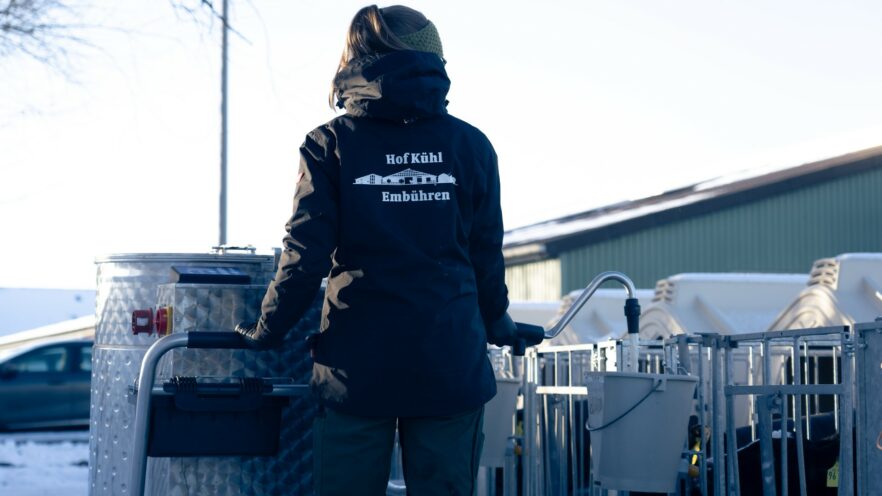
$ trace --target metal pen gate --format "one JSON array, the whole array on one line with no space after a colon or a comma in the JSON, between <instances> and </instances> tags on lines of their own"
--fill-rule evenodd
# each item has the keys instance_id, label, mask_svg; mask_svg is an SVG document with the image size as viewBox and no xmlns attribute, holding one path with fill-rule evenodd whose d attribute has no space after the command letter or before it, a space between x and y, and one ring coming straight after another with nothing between
<instances>
[{"instance_id":1,"label":"metal pen gate","mask_svg":"<svg viewBox=\"0 0 882 496\"><path fill-rule=\"evenodd\" d=\"M700 378L694 401L695 414L690 445L684 432L684 456L679 487L681 493L720 494L807 495L812 494L869 495L879 481L882 465L882 443L877 439L882 419L880 402L866 399L879 392L882 357L882 322L855 326L859 335L857 347L851 328L845 326L731 335L682 335L663 341L641 342L640 372L689 374ZM615 341L596 344L529 348L524 360L522 465L521 491L506 494L541 495L573 494L598 495L607 493L593 485L589 462L590 452L585 429L587 389L583 381L585 372L616 370L622 351ZM759 488L742 487L739 476L761 484ZM859 464L855 461L853 437L847 434L857 431ZM817 479L819 470L823 478L829 473L831 489ZM859 492L855 494L855 473Z\"/></svg>"},{"instance_id":2,"label":"metal pen gate","mask_svg":"<svg viewBox=\"0 0 882 496\"><path fill-rule=\"evenodd\" d=\"M702 454L714 461L711 481L702 485L703 493L735 495L746 494L781 495L818 493L817 473L834 467L834 460L824 467L821 454L811 456L816 481L807 483L806 449L825 441L827 454L831 456L830 440L818 439L823 420L832 417L826 433L838 437L838 495L854 495L853 472L854 463L852 435L853 421L853 344L850 328L836 327L767 332L730 336L704 335L698 344L701 353L710 355L710 377L703 377L703 382L710 380L710 408L702 417L702 424L706 426L709 415L711 452ZM759 360L752 360L753 371L760 370L759 381L746 384L737 383L732 372L736 350L746 348L758 351ZM826 355L834 358L833 374L828 382L806 377L811 361ZM734 401L741 396L753 397L750 425L740 433L735 424ZM823 396L833 396L834 409L829 416L820 411L811 416L810 406ZM782 355L790 358L778 377L773 372L773 357ZM760 481L759 487L743 490L742 481L751 482ZM796 476L795 488L790 485L791 475ZM707 477L707 465L702 467L702 476ZM748 470L754 477L741 475ZM790 465L795 461L796 473ZM774 443L778 444L777 457Z\"/></svg>"},{"instance_id":3,"label":"metal pen gate","mask_svg":"<svg viewBox=\"0 0 882 496\"><path fill-rule=\"evenodd\" d=\"M618 359L617 343L611 341L598 344L538 347L529 349L524 359L524 387L522 472L523 495L590 494L589 448L585 434L587 388L583 384L584 372L615 370Z\"/></svg>"}]
</instances>

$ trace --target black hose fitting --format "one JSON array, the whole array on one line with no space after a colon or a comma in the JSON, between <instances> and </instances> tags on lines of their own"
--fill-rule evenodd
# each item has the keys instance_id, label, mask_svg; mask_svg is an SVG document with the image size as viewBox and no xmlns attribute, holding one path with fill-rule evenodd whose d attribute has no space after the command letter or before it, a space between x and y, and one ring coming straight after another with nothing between
<instances>
[{"instance_id":1,"label":"black hose fitting","mask_svg":"<svg viewBox=\"0 0 882 496\"><path fill-rule=\"evenodd\" d=\"M641 309L637 298L627 298L624 307L624 311L627 322L628 334L637 334L639 331L639 318L641 313Z\"/></svg>"}]
</instances>

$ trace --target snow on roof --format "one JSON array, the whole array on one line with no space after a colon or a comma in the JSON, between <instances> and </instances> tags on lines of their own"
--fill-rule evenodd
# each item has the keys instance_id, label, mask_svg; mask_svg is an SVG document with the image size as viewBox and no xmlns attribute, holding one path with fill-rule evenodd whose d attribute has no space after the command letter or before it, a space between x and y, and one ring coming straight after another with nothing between
<instances>
[{"instance_id":1,"label":"snow on roof","mask_svg":"<svg viewBox=\"0 0 882 496\"><path fill-rule=\"evenodd\" d=\"M715 196L711 194L698 194L683 198L678 198L645 205L635 205L619 210L614 210L610 207L593 211L586 212L584 218L562 218L513 230L504 234L504 245L515 245L527 242L555 238L578 232L585 231L639 217L660 211L672 209L697 202ZM631 205L632 201L626 204Z\"/></svg>"},{"instance_id":2,"label":"snow on roof","mask_svg":"<svg viewBox=\"0 0 882 496\"><path fill-rule=\"evenodd\" d=\"M749 284L762 283L766 284L771 283L776 283L789 284L796 283L804 286L808 280L808 276L804 274L759 273L680 273L669 277L665 280L672 281L678 281L682 280L730 283L745 283Z\"/></svg>"}]
</instances>

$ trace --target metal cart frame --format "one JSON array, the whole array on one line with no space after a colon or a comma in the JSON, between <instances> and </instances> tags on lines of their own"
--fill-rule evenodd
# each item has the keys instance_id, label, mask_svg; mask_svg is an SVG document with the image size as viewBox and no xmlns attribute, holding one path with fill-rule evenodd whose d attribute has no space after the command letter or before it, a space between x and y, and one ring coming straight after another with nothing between
<instances>
[{"instance_id":1,"label":"metal cart frame","mask_svg":"<svg viewBox=\"0 0 882 496\"><path fill-rule=\"evenodd\" d=\"M137 382L131 391L136 396L136 407L133 427L134 433L134 443L132 456L133 466L130 485L132 493L139 496L144 494L148 452L148 441L150 433L150 417L152 396L169 395L162 387L154 388L156 370L160 359L168 352L176 348L199 349L247 349L248 347L241 335L234 332L187 332L162 337L149 347L142 361ZM297 396L309 393L308 385L273 384L271 391L264 394L272 396Z\"/></svg>"}]
</instances>

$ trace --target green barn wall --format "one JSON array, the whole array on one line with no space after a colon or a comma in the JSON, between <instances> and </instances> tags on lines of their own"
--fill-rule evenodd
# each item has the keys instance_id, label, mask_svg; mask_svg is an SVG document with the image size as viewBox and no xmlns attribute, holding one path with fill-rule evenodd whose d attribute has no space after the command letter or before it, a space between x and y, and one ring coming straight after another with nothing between
<instances>
[{"instance_id":1,"label":"green barn wall","mask_svg":"<svg viewBox=\"0 0 882 496\"><path fill-rule=\"evenodd\" d=\"M507 267L505 276L506 284L509 289L509 299L513 301L553 301L561 299L561 268L560 261L556 259L552 259Z\"/></svg>"},{"instance_id":2,"label":"green barn wall","mask_svg":"<svg viewBox=\"0 0 882 496\"><path fill-rule=\"evenodd\" d=\"M608 270L619 270L630 276L639 288L652 288L659 279L682 272L731 272L808 273L814 260L849 252L882 252L882 169L877 169L810 186L777 196L640 231L568 251L560 254L562 294L583 287L597 273Z\"/></svg>"}]
</instances>

